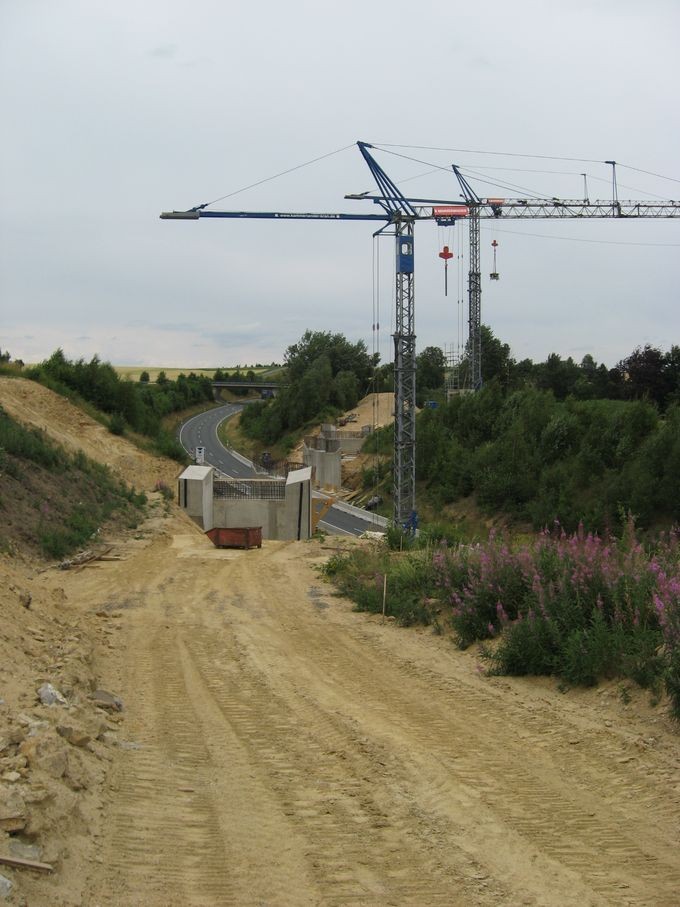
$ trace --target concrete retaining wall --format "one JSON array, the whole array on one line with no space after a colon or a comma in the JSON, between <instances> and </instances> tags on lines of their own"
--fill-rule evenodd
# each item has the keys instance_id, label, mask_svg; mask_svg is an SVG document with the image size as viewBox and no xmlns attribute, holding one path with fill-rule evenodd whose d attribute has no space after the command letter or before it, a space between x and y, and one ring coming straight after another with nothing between
<instances>
[{"instance_id":1,"label":"concrete retaining wall","mask_svg":"<svg viewBox=\"0 0 680 907\"><path fill-rule=\"evenodd\" d=\"M311 467L313 479L313 488L335 491L341 487L341 454L339 449L331 451L309 447L304 443L303 448L303 458L305 465Z\"/></svg>"},{"instance_id":2,"label":"concrete retaining wall","mask_svg":"<svg viewBox=\"0 0 680 907\"><path fill-rule=\"evenodd\" d=\"M290 472L285 482L284 497L280 500L272 500L253 497L235 498L215 498L213 492L213 469L209 467L189 466L179 478L179 504L204 531L216 527L231 528L261 526L263 539L288 540L308 539L311 535L311 467ZM248 480L241 480L240 484L248 488Z\"/></svg>"},{"instance_id":3,"label":"concrete retaining wall","mask_svg":"<svg viewBox=\"0 0 680 907\"><path fill-rule=\"evenodd\" d=\"M206 531L214 527L213 516L213 467L192 465L186 468L178 479L179 488L178 493L179 506L202 528Z\"/></svg>"},{"instance_id":4,"label":"concrete retaining wall","mask_svg":"<svg viewBox=\"0 0 680 907\"><path fill-rule=\"evenodd\" d=\"M355 454L359 453L363 444L366 439L372 432L372 427L366 424L359 429L339 429L335 425L324 423L321 427L321 435L318 437L329 442L334 441L338 442L341 453L346 454Z\"/></svg>"}]
</instances>

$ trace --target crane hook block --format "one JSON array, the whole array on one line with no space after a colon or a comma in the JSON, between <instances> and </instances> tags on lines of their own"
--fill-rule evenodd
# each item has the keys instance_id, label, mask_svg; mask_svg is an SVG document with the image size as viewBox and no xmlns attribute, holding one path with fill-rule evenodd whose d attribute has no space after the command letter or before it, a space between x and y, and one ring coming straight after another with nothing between
<instances>
[{"instance_id":1,"label":"crane hook block","mask_svg":"<svg viewBox=\"0 0 680 907\"><path fill-rule=\"evenodd\" d=\"M453 258L453 253L449 249L448 245L444 245L442 251L438 253L439 257L445 260L445 262Z\"/></svg>"},{"instance_id":2,"label":"crane hook block","mask_svg":"<svg viewBox=\"0 0 680 907\"><path fill-rule=\"evenodd\" d=\"M498 242L494 239L491 244L493 248L493 270L490 274L490 280L499 280L499 275L497 271L496 264L496 251L498 246Z\"/></svg>"}]
</instances>

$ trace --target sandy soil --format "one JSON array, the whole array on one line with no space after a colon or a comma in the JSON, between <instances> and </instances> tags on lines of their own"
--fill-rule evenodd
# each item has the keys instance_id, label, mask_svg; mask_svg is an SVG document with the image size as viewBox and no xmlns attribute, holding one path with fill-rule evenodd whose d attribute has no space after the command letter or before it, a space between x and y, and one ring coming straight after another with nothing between
<instances>
[{"instance_id":1,"label":"sandy soil","mask_svg":"<svg viewBox=\"0 0 680 907\"><path fill-rule=\"evenodd\" d=\"M88 416L66 399L31 381L0 376L0 404L12 417L32 426L46 431L51 437L70 451L82 450L88 457L107 465L130 485L140 490L148 491L153 489L157 481L162 481L172 487L180 470L178 464L164 458L151 456L137 449L122 437L113 435L102 425Z\"/></svg>"},{"instance_id":2,"label":"sandy soil","mask_svg":"<svg viewBox=\"0 0 680 907\"><path fill-rule=\"evenodd\" d=\"M356 422L347 424L347 428L352 429L359 428L364 425L370 425L376 428L392 423L394 419L394 393L380 393L378 394L371 394L363 398L351 412L358 414Z\"/></svg>"},{"instance_id":3,"label":"sandy soil","mask_svg":"<svg viewBox=\"0 0 680 907\"><path fill-rule=\"evenodd\" d=\"M0 731L20 778L0 781L0 815L12 791L24 797L25 828L0 834L0 856L19 838L56 866L51 876L0 866L0 874L15 883L8 904L171 907L175 905L443 905L447 907L539 905L677 905L680 888L680 737L663 703L653 710L641 692L621 696L618 684L561 695L552 682L487 678L479 671L475 652L457 652L449 639L352 612L350 603L333 595L316 568L333 552L320 543L265 543L261 551L218 551L181 514L154 498L149 520L139 532L112 541L121 559L78 570L38 572L37 565L2 560L4 622L0 636ZM66 705L36 706L35 690L46 679L63 689ZM99 707L91 697L96 686L121 697L123 711ZM56 732L57 725L90 735L89 742Z\"/></svg>"}]
</instances>

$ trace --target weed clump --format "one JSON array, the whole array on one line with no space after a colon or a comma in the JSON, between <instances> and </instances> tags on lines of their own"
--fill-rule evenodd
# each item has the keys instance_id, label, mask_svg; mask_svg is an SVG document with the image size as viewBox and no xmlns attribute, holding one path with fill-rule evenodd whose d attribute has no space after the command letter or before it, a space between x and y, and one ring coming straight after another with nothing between
<instances>
[{"instance_id":1,"label":"weed clump","mask_svg":"<svg viewBox=\"0 0 680 907\"><path fill-rule=\"evenodd\" d=\"M603 678L620 678L650 689L656 698L665 685L675 716L680 720L680 534L673 530L645 547L638 539L630 518L620 538L579 531L568 535L558 524L527 542L514 545L493 534L485 544L442 544L433 550L362 549L330 561L325 570L343 592L355 600L360 610L379 611L382 607L383 577L388 576L387 611L404 623L432 623L434 613L449 623L461 649L475 642L487 642L484 651L492 675L555 675L564 685L593 685Z\"/></svg>"},{"instance_id":2,"label":"weed clump","mask_svg":"<svg viewBox=\"0 0 680 907\"><path fill-rule=\"evenodd\" d=\"M485 545L463 553L459 549L435 556L435 568L451 609L450 620L460 645L497 637L499 642L487 654L492 674L553 674L569 685L595 685L600 678L624 677L655 691L664 681L671 697L678 671L675 664L680 643L680 552L677 533L663 537L648 551L637 540L630 521L621 539L584 532L582 528L568 536L558 525L532 542L515 548L493 538Z\"/></svg>"}]
</instances>

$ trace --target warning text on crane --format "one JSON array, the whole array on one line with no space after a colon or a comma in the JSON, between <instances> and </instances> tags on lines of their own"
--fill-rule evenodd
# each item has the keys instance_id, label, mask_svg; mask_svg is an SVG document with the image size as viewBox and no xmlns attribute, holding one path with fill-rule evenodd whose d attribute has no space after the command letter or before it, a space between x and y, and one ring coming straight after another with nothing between
<instances>
[{"instance_id":1,"label":"warning text on crane","mask_svg":"<svg viewBox=\"0 0 680 907\"><path fill-rule=\"evenodd\" d=\"M446 218L467 217L469 214L469 207L465 205L448 205L444 206L435 206L432 210L432 216L435 218Z\"/></svg>"}]
</instances>

